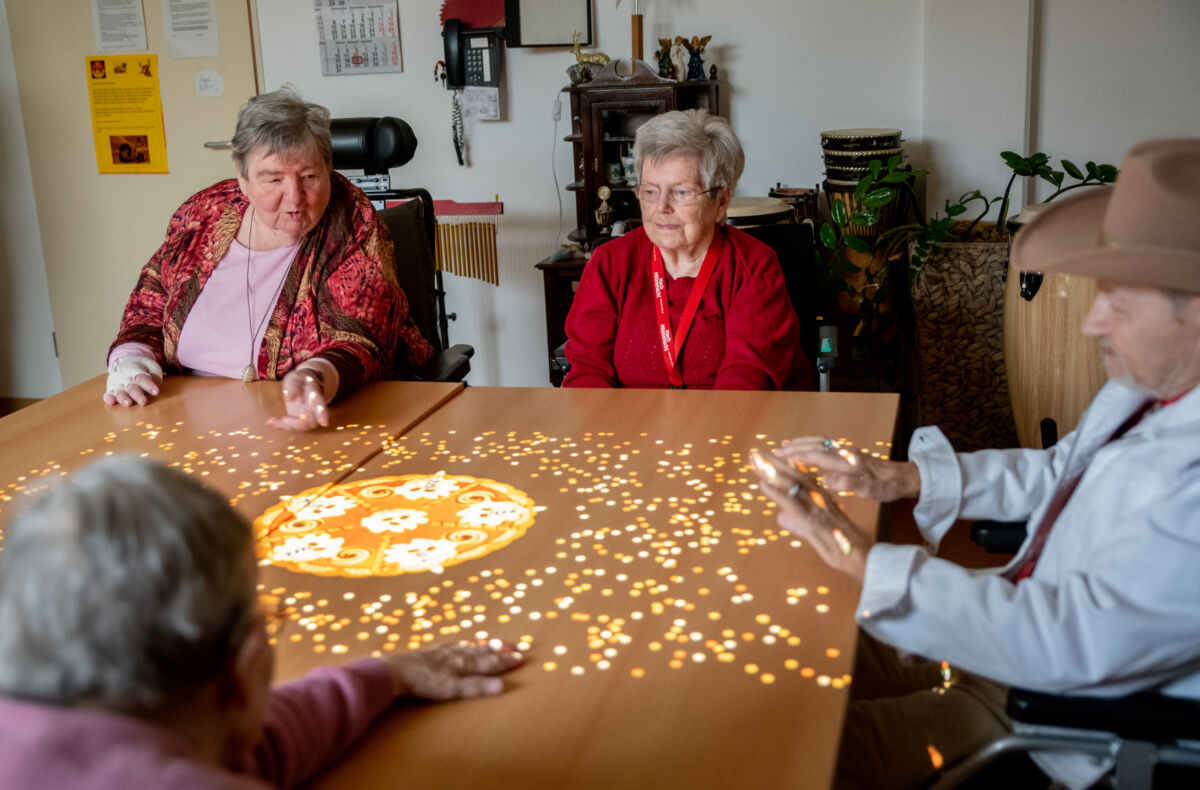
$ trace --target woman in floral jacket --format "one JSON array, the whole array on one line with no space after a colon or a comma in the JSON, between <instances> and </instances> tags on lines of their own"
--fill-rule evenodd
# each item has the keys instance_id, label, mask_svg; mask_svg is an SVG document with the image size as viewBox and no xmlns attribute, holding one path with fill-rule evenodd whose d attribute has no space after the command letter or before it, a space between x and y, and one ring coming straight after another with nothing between
<instances>
[{"instance_id":1,"label":"woman in floral jacket","mask_svg":"<svg viewBox=\"0 0 1200 790\"><path fill-rule=\"evenodd\" d=\"M428 360L433 352L409 316L407 300L394 275L390 237L366 196L333 169L328 110L302 100L291 87L252 98L240 111L232 153L239 177L215 184L188 199L172 216L163 244L143 268L125 311L108 359L109 375L104 401L110 405L143 405L156 395L164 372L282 381L288 415L271 421L279 427L306 429L328 424L328 403L392 369L413 369Z\"/></svg>"}]
</instances>

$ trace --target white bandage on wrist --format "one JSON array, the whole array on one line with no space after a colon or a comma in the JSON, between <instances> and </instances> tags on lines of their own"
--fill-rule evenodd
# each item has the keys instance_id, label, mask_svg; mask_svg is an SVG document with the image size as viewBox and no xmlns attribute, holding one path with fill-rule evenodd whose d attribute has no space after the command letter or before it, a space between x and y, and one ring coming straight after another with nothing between
<instances>
[{"instance_id":1,"label":"white bandage on wrist","mask_svg":"<svg viewBox=\"0 0 1200 790\"><path fill-rule=\"evenodd\" d=\"M106 394L113 395L125 390L140 375L148 375L157 382L161 382L164 373L156 361L147 357L136 355L120 356L110 362L106 386Z\"/></svg>"}]
</instances>

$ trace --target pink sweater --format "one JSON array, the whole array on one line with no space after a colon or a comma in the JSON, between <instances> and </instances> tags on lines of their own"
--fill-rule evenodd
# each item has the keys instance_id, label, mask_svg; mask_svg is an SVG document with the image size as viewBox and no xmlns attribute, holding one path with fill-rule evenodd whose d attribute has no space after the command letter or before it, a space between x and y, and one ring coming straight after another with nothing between
<instances>
[{"instance_id":1,"label":"pink sweater","mask_svg":"<svg viewBox=\"0 0 1200 790\"><path fill-rule=\"evenodd\" d=\"M342 668L322 668L274 690L266 718L264 738L254 753L254 766L240 775L200 761L185 743L173 734L143 720L119 714L76 708L64 708L0 697L0 787L27 790L137 790L162 789L251 790L295 786L340 756L393 700L392 679L383 661L363 660Z\"/></svg>"}]
</instances>

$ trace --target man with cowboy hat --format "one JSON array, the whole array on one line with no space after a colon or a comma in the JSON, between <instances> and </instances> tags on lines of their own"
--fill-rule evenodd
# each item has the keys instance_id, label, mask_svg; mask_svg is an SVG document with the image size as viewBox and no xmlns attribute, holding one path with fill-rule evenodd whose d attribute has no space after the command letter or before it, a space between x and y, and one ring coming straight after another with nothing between
<instances>
[{"instance_id":1,"label":"man with cowboy hat","mask_svg":"<svg viewBox=\"0 0 1200 790\"><path fill-rule=\"evenodd\" d=\"M1098 279L1097 297L1081 329L1100 341L1109 378L1072 433L1048 450L1005 449L956 454L937 427L919 428L913 435L906 462L882 461L820 438L800 438L777 451L784 460L821 472L824 488L885 501L919 496L914 515L928 546L875 544L832 502L802 485L761 485L780 506L779 524L805 539L829 565L863 582L857 617L863 631L839 763L839 786L900 787L919 785L932 777L941 760L950 765L1013 727L1002 708L1010 684L1050 693L1115 697L1143 690L1200 699L1200 327L1200 138L1148 141L1128 151L1116 186L1092 189L1046 207L1016 235L1011 253L1016 269L1084 275ZM1005 568L972 571L935 557L932 552L957 519L1029 520L1029 537ZM1087 787L1107 770L1106 762L1077 756L1040 754L1033 757L1041 771L1072 788Z\"/></svg>"}]
</instances>

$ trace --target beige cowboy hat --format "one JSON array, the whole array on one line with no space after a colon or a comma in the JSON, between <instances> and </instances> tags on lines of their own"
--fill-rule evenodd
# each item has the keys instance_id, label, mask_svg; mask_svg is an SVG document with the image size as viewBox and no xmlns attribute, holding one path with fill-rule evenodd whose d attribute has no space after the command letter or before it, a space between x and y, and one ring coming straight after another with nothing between
<instances>
[{"instance_id":1,"label":"beige cowboy hat","mask_svg":"<svg viewBox=\"0 0 1200 790\"><path fill-rule=\"evenodd\" d=\"M1049 204L1015 235L1011 253L1013 267L1021 271L1064 272L1188 293L1200 293L1200 139L1169 139L1144 142L1132 148L1124 159L1117 182L1111 187L1088 187L1079 194Z\"/></svg>"}]
</instances>

